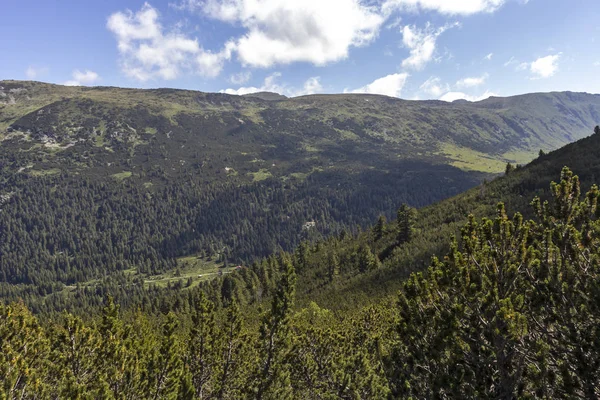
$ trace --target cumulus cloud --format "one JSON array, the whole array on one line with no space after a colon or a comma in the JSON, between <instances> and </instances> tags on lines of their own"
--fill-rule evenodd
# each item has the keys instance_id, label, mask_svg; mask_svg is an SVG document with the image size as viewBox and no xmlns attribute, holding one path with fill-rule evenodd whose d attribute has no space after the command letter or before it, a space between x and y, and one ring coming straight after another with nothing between
<instances>
[{"instance_id":1,"label":"cumulus cloud","mask_svg":"<svg viewBox=\"0 0 600 400\"><path fill-rule=\"evenodd\" d=\"M241 87L237 89L230 88L222 90L219 92L233 95L242 95L266 91L269 92L273 92L281 94L285 91L285 87L277 82L278 78L281 77L281 73L275 72L265 78L263 85L260 87L248 86L250 87Z\"/></svg>"},{"instance_id":2,"label":"cumulus cloud","mask_svg":"<svg viewBox=\"0 0 600 400\"><path fill-rule=\"evenodd\" d=\"M538 58L530 64L530 71L538 78L548 78L554 75L558 70L558 62L560 57L560 53L555 55L550 55L543 57Z\"/></svg>"},{"instance_id":3,"label":"cumulus cloud","mask_svg":"<svg viewBox=\"0 0 600 400\"><path fill-rule=\"evenodd\" d=\"M434 11L442 14L451 15L470 15L483 12L490 13L496 11L504 4L506 0L386 0L383 5L383 9L388 13L398 9L402 11Z\"/></svg>"},{"instance_id":4,"label":"cumulus cloud","mask_svg":"<svg viewBox=\"0 0 600 400\"><path fill-rule=\"evenodd\" d=\"M446 25L437 29L433 28L429 22L424 29L420 29L413 25L411 26L408 25L403 27L402 32L403 39L402 40L404 46L410 50L410 56L407 58L402 61L402 67L418 70L422 69L433 58L436 47L437 38L448 29L459 26L459 24Z\"/></svg>"},{"instance_id":5,"label":"cumulus cloud","mask_svg":"<svg viewBox=\"0 0 600 400\"><path fill-rule=\"evenodd\" d=\"M440 100L450 102L457 100L465 100L474 102L483 100L488 98L492 96L496 96L496 94L490 91L485 91L485 93L479 96L472 96L462 92L449 92L440 97Z\"/></svg>"},{"instance_id":6,"label":"cumulus cloud","mask_svg":"<svg viewBox=\"0 0 600 400\"><path fill-rule=\"evenodd\" d=\"M358 93L379 94L394 97L400 97L403 88L409 76L407 73L398 73L392 74L379 78L368 84L360 88L352 90L344 90L345 93Z\"/></svg>"},{"instance_id":7,"label":"cumulus cloud","mask_svg":"<svg viewBox=\"0 0 600 400\"><path fill-rule=\"evenodd\" d=\"M207 77L215 77L220 73L224 62L230 59L234 47L232 43L226 43L221 51L215 52L202 48L197 40L174 30L169 32L165 31L159 21L159 12L146 2L136 14L129 10L112 14L108 19L107 28L115 35L121 57L121 67L125 74L141 81L157 78L169 80L177 78L183 70L190 70Z\"/></svg>"},{"instance_id":8,"label":"cumulus cloud","mask_svg":"<svg viewBox=\"0 0 600 400\"><path fill-rule=\"evenodd\" d=\"M239 85L243 84L247 82L251 79L252 75L251 71L244 71L239 73L231 75L229 80L232 84Z\"/></svg>"},{"instance_id":9,"label":"cumulus cloud","mask_svg":"<svg viewBox=\"0 0 600 400\"><path fill-rule=\"evenodd\" d=\"M306 0L300 1L278 0L187 0L187 7L201 12L211 18L244 27L246 32L235 40L235 47L240 62L245 65L266 68L276 65L297 62L307 62L317 65L323 65L344 59L348 56L350 48L363 46L371 42L377 35L385 19L378 8L364 5L361 0Z\"/></svg>"},{"instance_id":10,"label":"cumulus cloud","mask_svg":"<svg viewBox=\"0 0 600 400\"><path fill-rule=\"evenodd\" d=\"M319 93L323 92L323 88L321 83L320 81L320 77L312 77L305 81L305 82L302 89L296 93L296 96L303 95L307 95Z\"/></svg>"},{"instance_id":11,"label":"cumulus cloud","mask_svg":"<svg viewBox=\"0 0 600 400\"><path fill-rule=\"evenodd\" d=\"M558 63L562 53L559 53L554 55L550 55L538 58L532 62L519 62L512 56L508 61L504 63L504 67L514 66L516 71L528 71L532 73L531 79L535 79L548 78L554 75L559 70Z\"/></svg>"},{"instance_id":12,"label":"cumulus cloud","mask_svg":"<svg viewBox=\"0 0 600 400\"><path fill-rule=\"evenodd\" d=\"M487 73L479 77L468 77L460 80L456 82L456 87L459 88L465 88L479 86L483 84L484 84L488 77Z\"/></svg>"},{"instance_id":13,"label":"cumulus cloud","mask_svg":"<svg viewBox=\"0 0 600 400\"><path fill-rule=\"evenodd\" d=\"M442 84L441 79L437 77L432 76L427 80L420 86L420 90L431 96L438 97L449 90L447 83L446 85Z\"/></svg>"},{"instance_id":14,"label":"cumulus cloud","mask_svg":"<svg viewBox=\"0 0 600 400\"><path fill-rule=\"evenodd\" d=\"M222 72L224 65L234 57L244 66L266 68L298 62L305 62L320 66L346 59L353 48L365 46L373 42L386 22L391 30L403 21L396 13L406 11L432 11L447 15L465 15L497 11L507 0L304 0L300 1L280 0L181 0L176 4L168 4L176 9L197 12L203 17L233 25L239 33L216 49L205 49L194 36L182 32L182 26L163 27L158 10L146 2L136 13L130 10L115 12L108 18L107 27L115 36L120 56L120 65L126 75L142 81L159 78L169 80L189 72L208 77L216 77ZM452 25L434 29L428 24L425 29L419 29L413 25L402 28L404 46L410 50L410 56L402 62L402 67L419 70L434 57L437 37ZM248 81L244 75L231 77L230 81L240 85Z\"/></svg>"},{"instance_id":15,"label":"cumulus cloud","mask_svg":"<svg viewBox=\"0 0 600 400\"><path fill-rule=\"evenodd\" d=\"M28 79L35 79L39 78L48 73L48 68L46 67L38 67L30 66L26 69L25 74Z\"/></svg>"},{"instance_id":16,"label":"cumulus cloud","mask_svg":"<svg viewBox=\"0 0 600 400\"><path fill-rule=\"evenodd\" d=\"M89 85L95 83L100 77L96 72L88 70L82 71L78 70L74 70L72 74L72 79L64 83L65 85L70 86L80 86Z\"/></svg>"},{"instance_id":17,"label":"cumulus cloud","mask_svg":"<svg viewBox=\"0 0 600 400\"><path fill-rule=\"evenodd\" d=\"M320 77L311 77L305 81L302 88L298 89L292 88L285 84L279 83L279 78L281 78L282 74L278 72L274 72L265 78L263 84L259 87L252 86L235 89L231 88L220 90L220 93L224 93L234 95L242 95L260 92L273 92L292 97L297 96L319 93L323 91L323 88L320 81Z\"/></svg>"}]
</instances>

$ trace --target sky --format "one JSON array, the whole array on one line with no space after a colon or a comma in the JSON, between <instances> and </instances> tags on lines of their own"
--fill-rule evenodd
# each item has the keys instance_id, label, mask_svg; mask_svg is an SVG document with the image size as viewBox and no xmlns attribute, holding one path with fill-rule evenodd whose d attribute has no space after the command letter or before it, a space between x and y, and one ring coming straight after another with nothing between
<instances>
[{"instance_id":1,"label":"sky","mask_svg":"<svg viewBox=\"0 0 600 400\"><path fill-rule=\"evenodd\" d=\"M566 90L600 94L600 0L151 0L147 1L127 0L82 1L78 0L2 0L0 7L0 79L34 80L68 85L109 86L144 88L166 87L238 94L260 91L270 91L292 96L320 93L375 93L407 99L477 100L489 97Z\"/></svg>"}]
</instances>

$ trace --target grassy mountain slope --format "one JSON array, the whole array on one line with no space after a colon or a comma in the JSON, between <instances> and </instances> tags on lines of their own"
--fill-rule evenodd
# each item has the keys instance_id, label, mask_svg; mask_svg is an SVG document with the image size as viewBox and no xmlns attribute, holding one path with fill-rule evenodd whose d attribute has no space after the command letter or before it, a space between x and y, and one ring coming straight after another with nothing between
<instances>
[{"instance_id":1,"label":"grassy mountain slope","mask_svg":"<svg viewBox=\"0 0 600 400\"><path fill-rule=\"evenodd\" d=\"M403 282L412 272L424 270L428 266L433 255L441 256L449 251L449 237L460 237L460 228L465 225L469 214L478 218L495 216L498 202L503 202L510 215L519 211L527 218L534 216L530 202L537 195L544 201L550 197L550 182L557 181L563 167L568 166L580 179L583 193L600 178L600 135L595 134L540 157L523 167L514 170L509 174L480 185L461 194L418 210L415 224L416 234L409 243L397 242L398 226L394 220L384 227L386 232L382 238L376 239L372 228L357 237L341 240L333 239L323 244L311 254L304 273L299 281L300 292L306 301L315 300L332 309L351 308L358 304L367 304L385 296L395 294ZM358 258L360 249L365 243L380 260L382 266L374 271L359 273ZM341 278L333 284L328 281L329 254L336 252L341 268ZM344 303L339 302L340 295L346 299Z\"/></svg>"},{"instance_id":2,"label":"grassy mountain slope","mask_svg":"<svg viewBox=\"0 0 600 400\"><path fill-rule=\"evenodd\" d=\"M141 307L123 314L109 297L101 315L80 318L67 314L35 317L20 303L0 307L3 324L0 364L9 372L4 387L30 397L74 397L73 393L101 397L116 393L137 397L193 397L194 392L206 396L241 398L436 398L597 398L600 394L598 338L600 291L600 230L597 186L580 202L579 182L566 170L559 186L553 186L554 203L539 213L537 222L507 217L502 206L493 212L493 201L504 200L512 209L523 209L533 194L548 197L544 187L565 161L583 172L584 190L600 169L600 133L550 154L477 189L421 210L412 240L397 245L398 227L378 223L371 231L355 237L330 238L313 246L304 243L293 255L282 254L202 285L203 292L178 286L169 295L163 291L140 294L139 285L125 279L112 286L81 291L74 296L88 311L97 310L103 294L116 292L127 299L134 291ZM430 243L429 252L440 244L431 241L439 232L460 222L468 211L493 217L485 221L472 220L460 244L423 274L414 274L406 281L393 272L424 269L422 265L406 264L401 255L418 260L419 244ZM356 307L357 294L369 295L367 307ZM379 299L393 288L403 288L394 299ZM296 269L299 274L300 308L295 300ZM349 312L335 312L321 307L326 303ZM376 256L385 256L382 267Z\"/></svg>"},{"instance_id":3,"label":"grassy mountain slope","mask_svg":"<svg viewBox=\"0 0 600 400\"><path fill-rule=\"evenodd\" d=\"M398 226L394 220L383 226L382 235L378 239L376 225L357 235L345 234L333 235L314 244L303 244L295 249L293 255L294 265L298 274L297 295L301 308L314 302L341 315L346 311L356 311L363 306L394 301L396 294L410 274L427 268L433 255L441 256L449 252L450 236L460 237L460 229L466 224L468 215L472 214L477 218L495 216L499 202L503 202L510 215L520 211L527 219L532 217L531 199L536 196L546 199L550 198L549 183L557 180L564 166L568 166L580 177L584 193L600 175L600 135L593 135L540 157L527 165L456 196L417 210L414 237L407 243L398 243ZM191 275L184 269L180 275L163 275L164 283L148 287L131 275L126 274L117 279L82 285L47 297L47 303L42 307L37 299L32 302L35 310L49 310L65 306L77 308L102 305L104 293L113 293L122 304L139 304L151 310L180 306L191 293L184 283ZM236 297L242 304L258 302L272 290L270 286L277 276L271 260L252 267L233 272L210 282L200 283L200 287L209 293L209 297L217 304L226 304ZM196 264L202 262L192 257L186 260ZM338 269L331 277L334 266ZM197 288L197 282L190 287Z\"/></svg>"},{"instance_id":4,"label":"grassy mountain slope","mask_svg":"<svg viewBox=\"0 0 600 400\"><path fill-rule=\"evenodd\" d=\"M213 274L216 263L245 264L283 249L291 250L302 240L328 236L370 225L382 212L390 218L402 202L419 208L462 192L503 169L507 160L530 159L539 148L552 149L570 140L585 136L596 123L600 108L600 96L569 93L536 94L472 103L417 102L372 95L318 95L284 99L270 95L236 96L167 89L150 90L68 87L32 82L2 81L0 85L0 222L0 291L5 297L56 293L121 273L143 274L139 279L169 282L179 268L197 284L203 268ZM384 240L373 247L385 265L405 256ZM430 241L423 240L423 246L406 257L430 256ZM444 236L446 228L434 232Z\"/></svg>"},{"instance_id":5,"label":"grassy mountain slope","mask_svg":"<svg viewBox=\"0 0 600 400\"><path fill-rule=\"evenodd\" d=\"M568 92L493 98L475 103L448 103L436 101L409 101L374 95L315 95L272 101L273 95L237 96L168 89L142 90L99 87L95 88L69 87L31 82L1 81L0 136L4 147L13 146L44 158L45 164L40 168L62 167L61 155L72 147L88 156L84 165L93 170L103 169L110 163L125 168L122 161L128 160L135 166L152 164L144 158L160 156L169 176L176 175L184 163L195 162L208 179L227 168L247 180L273 175L308 174L316 168L384 168L386 163L409 159L453 165L469 170L501 172L506 161L523 163L531 159L539 149L551 150L584 136L600 118L600 96ZM215 168L208 174L200 168Z\"/></svg>"}]
</instances>

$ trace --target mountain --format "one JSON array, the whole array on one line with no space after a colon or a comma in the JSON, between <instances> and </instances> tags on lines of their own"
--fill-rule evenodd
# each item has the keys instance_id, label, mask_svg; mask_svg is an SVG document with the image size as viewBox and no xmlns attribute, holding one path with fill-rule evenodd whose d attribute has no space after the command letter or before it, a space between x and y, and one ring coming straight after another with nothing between
<instances>
[{"instance_id":1,"label":"mountain","mask_svg":"<svg viewBox=\"0 0 600 400\"><path fill-rule=\"evenodd\" d=\"M598 346L600 319L600 224L598 206L600 192L594 182L600 171L600 126L593 135L540 157L525 167L506 168L506 175L418 211L402 205L394 222L387 224L382 218L369 230L353 235L345 233L312 243L304 242L291 254L283 252L196 286L179 283L160 291L154 287L142 292L143 283L128 271L116 279L76 286L67 304L87 313L83 318L69 313L33 315L22 302L0 306L0 369L6 372L0 394L5 397L38 398L104 397L157 398L347 398L357 399L386 398L597 398L600 394L600 352ZM123 312L110 295L115 297L133 307ZM42 297L43 301L58 305L57 294ZM567 163L582 174L577 177L563 164ZM453 232L458 239L437 239Z\"/></svg>"},{"instance_id":2,"label":"mountain","mask_svg":"<svg viewBox=\"0 0 600 400\"><path fill-rule=\"evenodd\" d=\"M503 171L507 161L529 160L541 149L548 150L590 134L600 115L600 96L571 93L534 94L462 104L433 101L409 101L374 95L317 95L278 99L167 89L144 90L103 87L69 87L33 82L1 81L0 86L0 247L0 297L9 298L47 296L42 309L61 308L79 286L91 291L100 280L136 278L142 292L149 287L165 288L184 280L191 286L282 250L291 251L303 240L313 241L359 231L369 226L382 213L390 219L403 202L420 208L460 193ZM400 250L391 249L380 256L382 263ZM447 232L442 228L431 234Z\"/></svg>"},{"instance_id":3,"label":"mountain","mask_svg":"<svg viewBox=\"0 0 600 400\"><path fill-rule=\"evenodd\" d=\"M409 101L377 95L315 95L290 98L264 93L240 96L167 89L143 90L100 87L67 87L34 82L0 81L0 133L4 147L10 146L48 156L46 167L64 168L60 160L65 150L88 152L88 168L105 168L110 161L112 170L125 167L122 162L129 158L135 167L146 165L142 152L154 157L161 147L168 176L178 174L182 164L194 156L198 162L219 171L229 168L247 180L268 175L287 176L294 173L309 174L316 168L348 168L362 170L401 160L419 160L485 172L501 172L506 162L527 162L541 150L552 150L587 135L600 118L600 96L572 92L522 95L506 98L494 98L472 103L449 103L438 101Z\"/></svg>"},{"instance_id":4,"label":"mountain","mask_svg":"<svg viewBox=\"0 0 600 400\"><path fill-rule=\"evenodd\" d=\"M329 243L311 254L304 268L311 273L304 279L300 278L298 288L300 295L306 302L313 301L332 309L351 309L396 294L410 274L423 271L430 263L432 256L443 257L450 249L449 237L461 238L461 230L472 214L476 219L496 216L498 203L503 203L510 215L519 212L527 219L535 219L535 211L531 204L532 199L538 195L543 202L552 198L551 182L558 180L564 167L570 168L579 178L582 194L598 183L600 175L600 132L540 156L527 165L513 170L509 173L445 200L414 211L414 238L408 242L399 241L398 222L395 220L383 225L381 238L376 238L376 226L356 237L341 240L332 239ZM369 245L369 250L382 263L377 270L360 273L356 251L365 243ZM335 285L329 284L327 258L333 251L344 266ZM337 300L341 292L346 300L342 304Z\"/></svg>"},{"instance_id":5,"label":"mountain","mask_svg":"<svg viewBox=\"0 0 600 400\"><path fill-rule=\"evenodd\" d=\"M269 92L254 92L256 93L252 93L246 94L243 96L248 97L258 98L263 100L272 101L283 100L287 99L287 97L283 95L277 93Z\"/></svg>"}]
</instances>

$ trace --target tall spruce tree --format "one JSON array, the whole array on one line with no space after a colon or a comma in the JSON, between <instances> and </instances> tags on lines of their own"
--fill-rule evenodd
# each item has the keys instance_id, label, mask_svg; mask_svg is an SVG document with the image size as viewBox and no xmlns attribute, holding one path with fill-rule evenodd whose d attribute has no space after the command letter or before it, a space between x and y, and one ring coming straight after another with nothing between
<instances>
[{"instance_id":1,"label":"tall spruce tree","mask_svg":"<svg viewBox=\"0 0 600 400\"><path fill-rule=\"evenodd\" d=\"M291 347L291 338L290 321L295 294L296 274L292 263L287 254L282 254L280 262L283 273L273 296L270 310L263 315L261 325L259 329L259 363L254 375L254 383L253 396L258 400L268 398L288 399L292 397L292 391L290 379L290 371L288 358Z\"/></svg>"}]
</instances>

